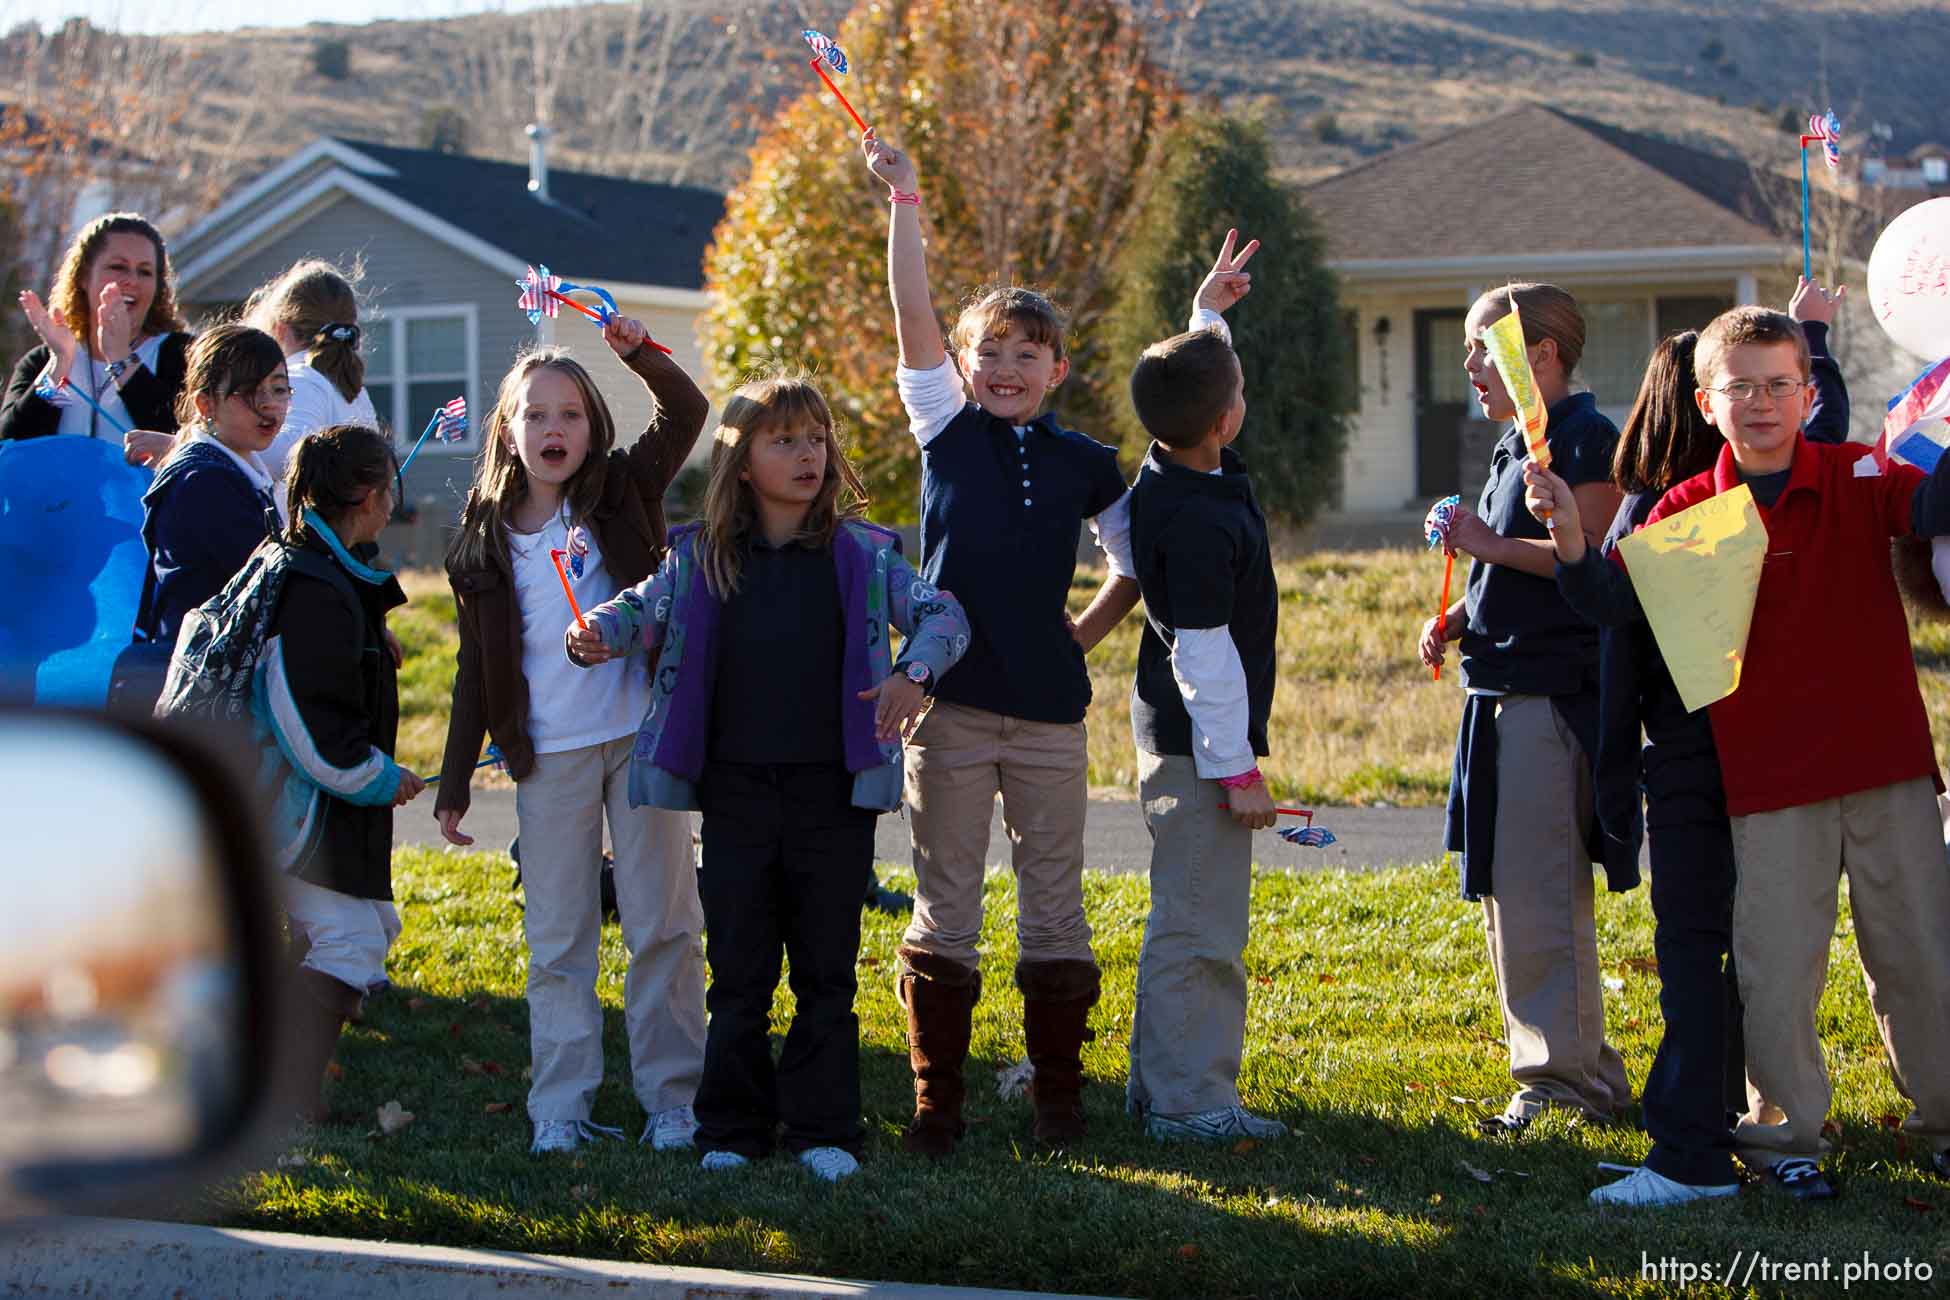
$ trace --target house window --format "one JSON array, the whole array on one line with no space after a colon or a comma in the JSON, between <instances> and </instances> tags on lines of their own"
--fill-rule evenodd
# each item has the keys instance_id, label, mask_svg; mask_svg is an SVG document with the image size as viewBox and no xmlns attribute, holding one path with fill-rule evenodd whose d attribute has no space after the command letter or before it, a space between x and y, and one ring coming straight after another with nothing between
<instances>
[{"instance_id":1,"label":"house window","mask_svg":"<svg viewBox=\"0 0 1950 1300\"><path fill-rule=\"evenodd\" d=\"M1950 183L1950 158L1940 157L1929 157L1921 160L1921 168L1926 184L1939 185Z\"/></svg>"},{"instance_id":2,"label":"house window","mask_svg":"<svg viewBox=\"0 0 1950 1300\"><path fill-rule=\"evenodd\" d=\"M1731 296L1718 295L1714 296L1662 296L1657 300L1656 313L1658 338L1663 338L1682 331L1703 329L1714 318L1734 305Z\"/></svg>"},{"instance_id":3,"label":"house window","mask_svg":"<svg viewBox=\"0 0 1950 1300\"><path fill-rule=\"evenodd\" d=\"M1603 410L1629 409L1639 387L1651 348L1651 304L1646 298L1608 301L1585 300L1582 305L1586 321L1586 339L1581 366L1582 375Z\"/></svg>"},{"instance_id":4,"label":"house window","mask_svg":"<svg viewBox=\"0 0 1950 1300\"><path fill-rule=\"evenodd\" d=\"M473 304L391 309L365 323L364 348L367 364L366 385L379 417L391 425L398 443L409 448L439 409L456 396L466 396L470 418L468 438L458 443L427 444L421 454L472 449L485 412L479 408L477 315Z\"/></svg>"}]
</instances>

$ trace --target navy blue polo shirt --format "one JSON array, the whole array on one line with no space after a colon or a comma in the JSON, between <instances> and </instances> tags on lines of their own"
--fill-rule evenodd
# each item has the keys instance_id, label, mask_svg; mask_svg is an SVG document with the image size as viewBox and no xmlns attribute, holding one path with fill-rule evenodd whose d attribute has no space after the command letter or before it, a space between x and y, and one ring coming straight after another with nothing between
<instances>
[{"instance_id":1,"label":"navy blue polo shirt","mask_svg":"<svg viewBox=\"0 0 1950 1300\"><path fill-rule=\"evenodd\" d=\"M1039 416L1019 439L1013 426L970 403L922 448L921 552L923 577L957 596L973 628L970 649L935 689L939 699L1035 722L1074 723L1082 721L1092 693L1083 655L1064 619L1083 524L1119 500L1126 489L1114 448L1059 426L1051 415Z\"/></svg>"},{"instance_id":2,"label":"navy blue polo shirt","mask_svg":"<svg viewBox=\"0 0 1950 1300\"><path fill-rule=\"evenodd\" d=\"M1178 629L1227 628L1239 656L1248 686L1247 739L1255 756L1267 756L1267 725L1277 677L1276 650L1279 599L1266 524L1242 459L1229 447L1221 450L1221 473L1208 475L1161 458L1153 446L1131 492L1131 543L1146 616L1132 698L1133 733L1137 748L1154 755L1194 755L1192 724L1170 662Z\"/></svg>"},{"instance_id":3,"label":"navy blue polo shirt","mask_svg":"<svg viewBox=\"0 0 1950 1300\"><path fill-rule=\"evenodd\" d=\"M1465 588L1467 627L1459 645L1462 680L1470 688L1510 694L1567 695L1595 688L1599 646L1597 629L1571 609L1552 578L1534 576L1514 568L1472 561ZM1552 458L1551 468L1571 486L1609 480L1619 431L1598 409L1592 393L1570 394L1548 410L1546 435ZM1546 540L1550 533L1524 506L1523 472L1526 450L1521 428L1513 424L1496 444L1477 512L1494 531L1506 537Z\"/></svg>"}]
</instances>

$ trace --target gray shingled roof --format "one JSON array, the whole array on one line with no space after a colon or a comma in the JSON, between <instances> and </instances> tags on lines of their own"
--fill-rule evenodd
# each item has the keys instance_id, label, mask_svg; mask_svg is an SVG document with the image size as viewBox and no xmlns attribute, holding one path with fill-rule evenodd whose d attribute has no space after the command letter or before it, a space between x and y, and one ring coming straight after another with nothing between
<instances>
[{"instance_id":1,"label":"gray shingled roof","mask_svg":"<svg viewBox=\"0 0 1950 1300\"><path fill-rule=\"evenodd\" d=\"M707 189L667 185L551 168L548 200L538 200L527 192L527 166L430 150L410 149L340 137L338 142L393 169L394 175L365 177L374 185L529 263L547 264L559 274L697 290L703 286L703 256L726 203L723 195Z\"/></svg>"},{"instance_id":2,"label":"gray shingled roof","mask_svg":"<svg viewBox=\"0 0 1950 1300\"><path fill-rule=\"evenodd\" d=\"M1530 104L1459 130L1399 148L1306 188L1303 195L1327 231L1331 258L1343 260L1525 255L1708 246L1753 246L1800 239L1797 214L1790 232L1772 217L1747 163Z\"/></svg>"}]
</instances>

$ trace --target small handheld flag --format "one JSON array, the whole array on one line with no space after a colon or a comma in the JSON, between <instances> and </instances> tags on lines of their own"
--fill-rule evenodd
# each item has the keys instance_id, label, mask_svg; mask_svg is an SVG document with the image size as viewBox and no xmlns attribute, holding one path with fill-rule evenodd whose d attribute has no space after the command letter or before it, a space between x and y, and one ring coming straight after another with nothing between
<instances>
[{"instance_id":1,"label":"small handheld flag","mask_svg":"<svg viewBox=\"0 0 1950 1300\"><path fill-rule=\"evenodd\" d=\"M1443 546L1455 518L1455 511L1460 505L1460 496L1453 494L1436 502L1429 511L1424 522L1425 538L1430 549ZM1445 618L1450 596L1454 557L1453 551L1446 553L1442 595L1437 616L1439 620ZM1440 681L1440 664L1434 670L1434 681Z\"/></svg>"},{"instance_id":2,"label":"small handheld flag","mask_svg":"<svg viewBox=\"0 0 1950 1300\"><path fill-rule=\"evenodd\" d=\"M827 67L840 74L846 74L849 66L844 52L829 38L814 29L802 29L802 35L813 52L809 65L846 111L863 134L868 129L867 125L827 73Z\"/></svg>"},{"instance_id":3,"label":"small handheld flag","mask_svg":"<svg viewBox=\"0 0 1950 1300\"><path fill-rule=\"evenodd\" d=\"M469 428L465 395L454 398L437 410L399 467L402 476L430 435L443 443L458 442L465 438Z\"/></svg>"},{"instance_id":4,"label":"small handheld flag","mask_svg":"<svg viewBox=\"0 0 1950 1300\"><path fill-rule=\"evenodd\" d=\"M1808 133L1800 135L1802 209L1804 239L1803 278L1812 278L1810 220L1810 184L1808 170L1807 151L1810 144L1818 142L1822 144L1825 162L1831 171L1839 171L1841 158L1840 151L1841 125L1832 108L1827 113L1810 116Z\"/></svg>"},{"instance_id":5,"label":"small handheld flag","mask_svg":"<svg viewBox=\"0 0 1950 1300\"><path fill-rule=\"evenodd\" d=\"M566 554L569 571L576 580L581 580L584 575L585 562L590 550L587 531L582 525L576 525L569 530Z\"/></svg>"},{"instance_id":6,"label":"small handheld flag","mask_svg":"<svg viewBox=\"0 0 1950 1300\"><path fill-rule=\"evenodd\" d=\"M1927 472L1932 471L1950 443L1950 376L1950 357L1926 369L1907 389L1890 402L1882 431L1873 450L1878 467L1885 466L1890 459L1901 460Z\"/></svg>"},{"instance_id":7,"label":"small handheld flag","mask_svg":"<svg viewBox=\"0 0 1950 1300\"><path fill-rule=\"evenodd\" d=\"M576 600L570 582L568 573L564 565L564 557L568 553L561 549L551 548L550 554L579 629L587 630L587 624Z\"/></svg>"},{"instance_id":8,"label":"small handheld flag","mask_svg":"<svg viewBox=\"0 0 1950 1300\"><path fill-rule=\"evenodd\" d=\"M516 282L519 291L518 308L527 314L531 324L539 324L544 317L555 318L559 313L559 307L565 305L587 317L599 326L607 326L620 312L614 298L609 291L598 286L568 283L550 273L546 265L530 265L524 277ZM591 294L599 300L595 307L588 306L567 296L578 292ZM671 355L671 349L657 342L646 334L643 343L667 355Z\"/></svg>"},{"instance_id":9,"label":"small handheld flag","mask_svg":"<svg viewBox=\"0 0 1950 1300\"><path fill-rule=\"evenodd\" d=\"M1273 810L1279 815L1303 817L1307 825L1277 830L1275 834L1291 843L1304 847L1324 847L1338 841L1331 831L1313 826L1313 810L1288 807L1277 807ZM1230 811L1230 803L1222 802L1216 806L1223 811Z\"/></svg>"}]
</instances>

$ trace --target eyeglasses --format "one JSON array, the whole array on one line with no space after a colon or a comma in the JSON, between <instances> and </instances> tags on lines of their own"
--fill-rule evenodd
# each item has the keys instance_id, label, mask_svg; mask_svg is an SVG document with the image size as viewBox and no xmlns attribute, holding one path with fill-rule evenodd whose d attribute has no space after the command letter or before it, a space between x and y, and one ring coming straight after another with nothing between
<instances>
[{"instance_id":1,"label":"eyeglasses","mask_svg":"<svg viewBox=\"0 0 1950 1300\"><path fill-rule=\"evenodd\" d=\"M1704 386L1706 391L1719 392L1732 402L1739 403L1749 401L1763 391L1772 399L1778 401L1785 400L1793 396L1806 386L1806 381L1784 377L1777 377L1761 383L1746 381L1737 381L1719 388Z\"/></svg>"}]
</instances>

